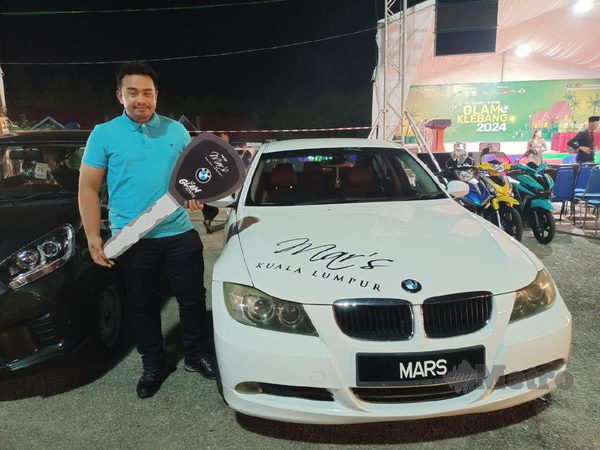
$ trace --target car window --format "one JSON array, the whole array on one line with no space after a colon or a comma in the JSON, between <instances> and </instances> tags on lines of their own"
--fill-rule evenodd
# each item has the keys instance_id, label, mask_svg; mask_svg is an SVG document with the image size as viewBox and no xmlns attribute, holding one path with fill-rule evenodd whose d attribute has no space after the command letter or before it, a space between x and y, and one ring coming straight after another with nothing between
<instances>
[{"instance_id":1,"label":"car window","mask_svg":"<svg viewBox=\"0 0 600 450\"><path fill-rule=\"evenodd\" d=\"M0 197L20 197L32 195L39 193L66 192L77 192L78 188L79 171L84 150L83 144L67 145L22 144L10 146L0 146Z\"/></svg>"},{"instance_id":2,"label":"car window","mask_svg":"<svg viewBox=\"0 0 600 450\"><path fill-rule=\"evenodd\" d=\"M404 150L399 149L357 148L335 148L331 149L301 150L263 154L253 175L246 204L254 206L266 206L388 201L403 201L446 197L437 184L416 160Z\"/></svg>"}]
</instances>

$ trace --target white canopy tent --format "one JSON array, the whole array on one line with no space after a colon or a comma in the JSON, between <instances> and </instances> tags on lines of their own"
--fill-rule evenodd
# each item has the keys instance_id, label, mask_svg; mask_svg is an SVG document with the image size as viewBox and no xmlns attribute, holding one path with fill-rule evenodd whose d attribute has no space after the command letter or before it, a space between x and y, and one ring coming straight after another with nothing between
<instances>
[{"instance_id":1,"label":"white canopy tent","mask_svg":"<svg viewBox=\"0 0 600 450\"><path fill-rule=\"evenodd\" d=\"M496 53L435 57L435 0L430 0L407 10L406 22L407 34L407 52L405 76L405 101L411 85L437 85L494 82L600 78L600 0L592 2L591 10L581 15L574 11L575 0L499 0ZM384 64L385 27L383 19L378 25L377 41L379 48L379 61L375 75L372 122L374 126L381 126L381 111L385 104L383 84L384 67L387 67L386 85L388 93L402 76L393 64ZM401 45L389 47L389 42L401 42L397 27L390 27L388 21L388 59L401 61ZM401 118L396 114L388 114L386 132L377 132L376 137L390 139L397 133ZM386 99L394 111L401 111L402 102L399 89ZM517 56L517 48L528 45L532 53L525 58ZM396 14L390 20L399 22L401 14Z\"/></svg>"}]
</instances>

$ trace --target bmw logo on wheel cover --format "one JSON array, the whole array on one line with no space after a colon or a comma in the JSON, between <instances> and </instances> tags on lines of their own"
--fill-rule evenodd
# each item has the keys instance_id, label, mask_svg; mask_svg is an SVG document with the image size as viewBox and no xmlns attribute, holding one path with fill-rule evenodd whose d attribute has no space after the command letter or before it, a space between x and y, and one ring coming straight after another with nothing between
<instances>
[{"instance_id":1,"label":"bmw logo on wheel cover","mask_svg":"<svg viewBox=\"0 0 600 450\"><path fill-rule=\"evenodd\" d=\"M421 284L418 281L410 279L409 279L402 281L401 285L404 290L411 293L415 293L419 292L422 288Z\"/></svg>"},{"instance_id":2,"label":"bmw logo on wheel cover","mask_svg":"<svg viewBox=\"0 0 600 450\"><path fill-rule=\"evenodd\" d=\"M196 173L196 177L199 182L202 183L207 183L211 178L211 173L209 169L205 168L200 168Z\"/></svg>"}]
</instances>

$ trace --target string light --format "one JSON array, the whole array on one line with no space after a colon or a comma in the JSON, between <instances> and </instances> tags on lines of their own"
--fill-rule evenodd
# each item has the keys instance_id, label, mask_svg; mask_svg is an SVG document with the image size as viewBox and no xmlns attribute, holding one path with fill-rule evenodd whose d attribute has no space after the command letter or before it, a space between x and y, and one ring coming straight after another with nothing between
<instances>
[{"instance_id":1,"label":"string light","mask_svg":"<svg viewBox=\"0 0 600 450\"><path fill-rule=\"evenodd\" d=\"M241 6L286 2L291 0L259 0L261 1L243 2L224 4L200 5L191 6L169 7L144 8L136 9L102 10L74 10L52 11L33 11L29 12L25 11L15 12L0 12L0 16L21 16L44 15L84 14L103 13L103 14L112 13L152 12L169 11L184 11L206 9L226 7Z\"/></svg>"}]
</instances>

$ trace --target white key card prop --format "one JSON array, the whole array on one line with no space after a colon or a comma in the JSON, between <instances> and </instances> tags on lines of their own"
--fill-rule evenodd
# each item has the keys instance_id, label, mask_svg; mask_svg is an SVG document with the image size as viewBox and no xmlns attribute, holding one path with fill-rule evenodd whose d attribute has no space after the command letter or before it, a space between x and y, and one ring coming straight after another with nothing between
<instances>
[{"instance_id":1,"label":"white key card prop","mask_svg":"<svg viewBox=\"0 0 600 450\"><path fill-rule=\"evenodd\" d=\"M204 204L224 198L236 191L243 183L245 179L245 170L241 159L233 147L221 139L208 133L197 137L184 149L177 162L170 180L168 192L115 235L108 240L103 250L110 260L119 256L187 201L194 200Z\"/></svg>"}]
</instances>

